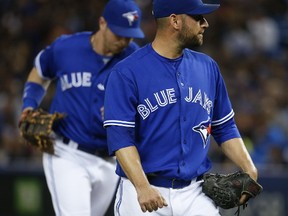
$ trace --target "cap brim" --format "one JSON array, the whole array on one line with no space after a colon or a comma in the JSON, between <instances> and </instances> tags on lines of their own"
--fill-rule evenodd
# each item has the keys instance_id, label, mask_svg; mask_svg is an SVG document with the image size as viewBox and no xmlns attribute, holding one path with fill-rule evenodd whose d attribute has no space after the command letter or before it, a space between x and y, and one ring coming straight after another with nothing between
<instances>
[{"instance_id":1,"label":"cap brim","mask_svg":"<svg viewBox=\"0 0 288 216\"><path fill-rule=\"evenodd\" d=\"M139 28L125 28L113 25L109 24L111 25L108 24L108 26L112 32L118 36L132 38L144 38L145 35L144 35L143 31Z\"/></svg>"},{"instance_id":2,"label":"cap brim","mask_svg":"<svg viewBox=\"0 0 288 216\"><path fill-rule=\"evenodd\" d=\"M193 15L199 15L208 14L213 12L219 8L220 6L220 4L204 4L191 11L186 13L186 14Z\"/></svg>"}]
</instances>

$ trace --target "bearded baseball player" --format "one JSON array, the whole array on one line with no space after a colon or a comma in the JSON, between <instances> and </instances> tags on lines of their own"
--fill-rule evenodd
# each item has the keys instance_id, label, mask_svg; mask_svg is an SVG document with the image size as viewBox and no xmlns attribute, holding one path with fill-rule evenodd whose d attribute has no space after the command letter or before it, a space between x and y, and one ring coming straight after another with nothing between
<instances>
[{"instance_id":1,"label":"bearded baseball player","mask_svg":"<svg viewBox=\"0 0 288 216\"><path fill-rule=\"evenodd\" d=\"M131 39L136 38L143 38L144 34L140 28L141 12L136 3L131 0L110 0L105 7L102 15L99 19L99 29L95 32L81 32L70 35L62 35L37 55L35 59L35 64L25 85L23 100L23 112L37 108L45 94L48 86L52 80L56 80L57 84L50 111L52 113L56 112L65 113L65 117L58 122L53 128L56 135L54 154L43 153L43 165L47 182L51 195L56 216L100 216L104 215L113 197L119 178L115 173L115 159L109 158L103 152L107 151L106 132L103 126L103 111L105 87L105 82L113 66L139 48Z\"/></svg>"},{"instance_id":2,"label":"bearded baseball player","mask_svg":"<svg viewBox=\"0 0 288 216\"><path fill-rule=\"evenodd\" d=\"M211 135L213 136L226 155L238 166L255 180L257 179L257 171L242 140L234 120L234 114L223 79L217 64L212 58L203 53L194 51L188 48L202 45L204 32L209 26L207 20L202 16L216 10L220 6L213 4L205 4L200 0L153 0L153 13L156 19L157 31L154 41L141 48L116 65L110 74L106 88L105 101L104 125L107 129L109 151L111 155L115 154L117 159L117 167L116 172L121 178L116 197L114 209L116 216L137 216L141 215L160 216L220 216L219 209L211 199L202 192L201 176L211 168L211 163L207 156ZM246 201L247 197L243 195L240 202Z\"/></svg>"}]
</instances>

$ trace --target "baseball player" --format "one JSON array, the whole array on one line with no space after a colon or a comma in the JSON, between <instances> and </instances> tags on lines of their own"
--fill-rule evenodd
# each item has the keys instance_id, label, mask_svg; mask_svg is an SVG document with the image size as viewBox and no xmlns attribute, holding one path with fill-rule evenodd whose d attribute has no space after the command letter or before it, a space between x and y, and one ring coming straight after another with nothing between
<instances>
[{"instance_id":1,"label":"baseball player","mask_svg":"<svg viewBox=\"0 0 288 216\"><path fill-rule=\"evenodd\" d=\"M220 215L219 210L211 199L202 193L201 176L211 168L211 163L207 157L210 142L211 134L227 156L254 179L257 179L257 171L243 142L234 121L234 113L217 63L207 55L186 48L202 45L204 32L208 27L208 21L202 16L216 10L220 5L205 4L200 0L153 0L153 11L157 24L157 31L153 42L141 48L115 66L109 77L106 89L105 102L104 125L107 129L109 153L116 155L117 161L116 172L121 178L116 197L114 211L116 216L154 215L169 216L216 216ZM241 202L248 198L242 195Z\"/></svg>"},{"instance_id":2,"label":"baseball player","mask_svg":"<svg viewBox=\"0 0 288 216\"><path fill-rule=\"evenodd\" d=\"M113 66L140 47L131 40L135 38L143 38L144 35L140 27L141 11L135 2L131 0L110 0L106 5L102 15L99 19L99 29L95 32L81 32L70 35L62 35L49 46L42 50L36 57L34 66L25 85L23 100L23 111L37 108L45 94L50 81L56 80L57 84L50 112L66 113L66 117L53 128L56 135L55 148L55 155L43 153L43 165L47 182L51 195L56 216L100 216L104 215L113 197L119 178L115 173L115 159L108 159L103 152L107 151L106 132L103 126L103 113L105 82Z\"/></svg>"}]
</instances>

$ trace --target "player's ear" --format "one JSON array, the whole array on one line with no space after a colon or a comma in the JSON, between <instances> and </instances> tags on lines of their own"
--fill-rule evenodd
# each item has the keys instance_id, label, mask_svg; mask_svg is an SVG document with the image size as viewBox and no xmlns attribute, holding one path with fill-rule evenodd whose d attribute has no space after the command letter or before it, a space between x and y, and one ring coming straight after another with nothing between
<instances>
[{"instance_id":1,"label":"player's ear","mask_svg":"<svg viewBox=\"0 0 288 216\"><path fill-rule=\"evenodd\" d=\"M101 29L105 29L107 27L107 23L104 17L102 15L99 19L99 28Z\"/></svg>"},{"instance_id":2,"label":"player's ear","mask_svg":"<svg viewBox=\"0 0 288 216\"><path fill-rule=\"evenodd\" d=\"M179 29L180 27L181 21L180 16L179 16L175 14L172 14L168 17L170 18L170 25L174 27L175 29Z\"/></svg>"}]
</instances>

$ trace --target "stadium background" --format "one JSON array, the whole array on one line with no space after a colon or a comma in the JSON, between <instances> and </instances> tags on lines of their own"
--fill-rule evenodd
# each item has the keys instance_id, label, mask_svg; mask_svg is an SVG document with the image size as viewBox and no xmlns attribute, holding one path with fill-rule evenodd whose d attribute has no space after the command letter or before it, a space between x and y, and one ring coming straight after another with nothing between
<instances>
[{"instance_id":1,"label":"stadium background","mask_svg":"<svg viewBox=\"0 0 288 216\"><path fill-rule=\"evenodd\" d=\"M219 64L227 86L233 105L236 114L235 118L247 146L259 170L260 177L259 181L264 185L264 191L258 199L250 202L248 207L242 215L251 216L283 216L288 215L288 110L288 0L221 0L221 7L217 12L206 16L210 25L204 36L204 45L197 49L212 56ZM24 83L33 63L33 59L37 52L53 41L59 34L68 34L78 31L97 30L98 19L106 0L0 0L0 216L52 216L53 212L42 169L40 153L24 145L19 136L17 124L21 109L21 97ZM151 0L136 0L143 12L142 27L146 37L136 41L141 46L151 41L155 33L155 26L154 19L151 14ZM219 172L229 172L236 169L220 152L216 144L210 150L210 157L215 163L213 170ZM53 90L51 87L42 104L43 108L48 109ZM229 211L223 211L224 215L234 215Z\"/></svg>"}]
</instances>

